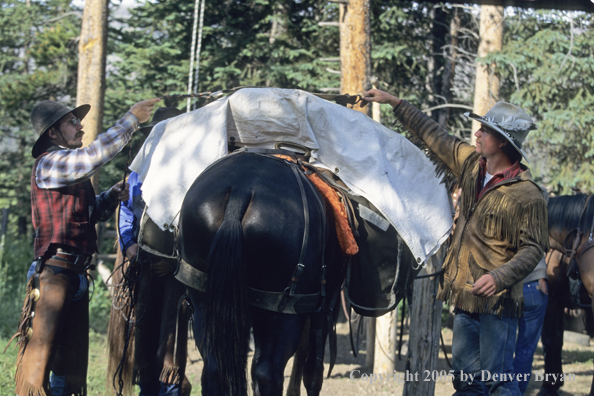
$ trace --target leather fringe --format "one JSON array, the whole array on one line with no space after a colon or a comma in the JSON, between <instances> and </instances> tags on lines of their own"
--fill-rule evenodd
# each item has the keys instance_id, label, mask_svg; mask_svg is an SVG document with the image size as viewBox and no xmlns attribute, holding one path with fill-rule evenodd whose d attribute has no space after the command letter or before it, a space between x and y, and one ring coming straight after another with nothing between
<instances>
[{"instance_id":1,"label":"leather fringe","mask_svg":"<svg viewBox=\"0 0 594 396\"><path fill-rule=\"evenodd\" d=\"M36 387L28 383L23 383L22 378L17 376L16 380L17 384L16 391L19 396L50 396L43 387Z\"/></svg>"},{"instance_id":2,"label":"leather fringe","mask_svg":"<svg viewBox=\"0 0 594 396\"><path fill-rule=\"evenodd\" d=\"M468 219L472 207L476 201L477 191L477 181L479 169L479 164L480 154L476 153L467 158L463 166L460 181L460 187L464 193L463 193L460 202L460 210L464 217Z\"/></svg>"},{"instance_id":3,"label":"leather fringe","mask_svg":"<svg viewBox=\"0 0 594 396\"><path fill-rule=\"evenodd\" d=\"M452 291L450 282L446 282L438 293L436 298L463 310L469 312L481 314L486 313L496 315L501 318L504 317L517 318L524 314L524 303L522 295L516 299L510 298L509 291L505 290L488 298L479 297L471 293L470 290L460 290Z\"/></svg>"},{"instance_id":4,"label":"leather fringe","mask_svg":"<svg viewBox=\"0 0 594 396\"><path fill-rule=\"evenodd\" d=\"M15 377L15 381L17 384L17 390L18 386L23 380L20 375L20 369L25 349L29 340L27 337L27 331L30 327L32 316L31 316L34 311L34 304L35 302L33 292L34 275L30 278L26 288L26 294L23 305L17 331L6 346L4 350L5 351L16 337L17 343L15 349L18 345L19 351L17 358ZM33 389L32 392L36 389L27 384L26 389Z\"/></svg>"},{"instance_id":5,"label":"leather fringe","mask_svg":"<svg viewBox=\"0 0 594 396\"><path fill-rule=\"evenodd\" d=\"M455 191L458 184L458 179L449 167L431 150L423 140L407 128L398 120L396 120L394 126L397 131L405 136L407 139L421 150L435 166L436 177L444 184L448 192L451 194Z\"/></svg>"},{"instance_id":6,"label":"leather fringe","mask_svg":"<svg viewBox=\"0 0 594 396\"><path fill-rule=\"evenodd\" d=\"M528 233L528 237L535 241L547 251L549 246L547 205L544 200L523 204L509 196L495 189L487 193L482 199L481 204L477 206L476 211L473 216L478 217L478 224L485 234L500 240L506 240L515 246L522 246L521 239L527 236L523 233ZM465 218L468 219L477 193L477 185L478 161L473 167L472 173L469 171L470 161L464 164L464 171L461 186L466 194L462 194L461 210Z\"/></svg>"},{"instance_id":7,"label":"leather fringe","mask_svg":"<svg viewBox=\"0 0 594 396\"><path fill-rule=\"evenodd\" d=\"M182 379L179 366L174 366L164 365L159 378L160 382L170 385L180 384Z\"/></svg>"}]
</instances>

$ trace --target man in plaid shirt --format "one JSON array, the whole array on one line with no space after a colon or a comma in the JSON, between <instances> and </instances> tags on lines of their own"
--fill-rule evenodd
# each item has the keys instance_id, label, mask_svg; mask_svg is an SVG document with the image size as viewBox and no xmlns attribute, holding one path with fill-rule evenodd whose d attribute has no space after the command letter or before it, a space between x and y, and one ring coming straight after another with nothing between
<instances>
[{"instance_id":1,"label":"man in plaid shirt","mask_svg":"<svg viewBox=\"0 0 594 396\"><path fill-rule=\"evenodd\" d=\"M19 346L16 377L16 394L23 396L31 394L74 395L86 395L86 382L88 359L88 282L86 274L92 255L97 251L95 225L97 221L105 221L111 216L121 200L128 200L128 184L119 183L96 197L90 180L91 176L122 149L142 123L148 120L159 97L136 103L116 125L101 135L87 147L83 148L82 138L84 134L81 122L91 108L88 104L72 109L53 101L42 101L35 106L31 114L31 122L39 137L32 149L32 156L36 158L31 177L32 220L35 231L34 249L36 257L29 271L29 280L25 302L17 334Z\"/></svg>"}]
</instances>

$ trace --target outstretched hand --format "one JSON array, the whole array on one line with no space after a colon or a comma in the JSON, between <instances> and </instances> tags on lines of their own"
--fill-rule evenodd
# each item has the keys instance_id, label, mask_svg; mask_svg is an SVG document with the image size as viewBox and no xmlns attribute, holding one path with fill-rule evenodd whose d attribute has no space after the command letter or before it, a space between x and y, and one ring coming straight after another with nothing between
<instances>
[{"instance_id":1,"label":"outstretched hand","mask_svg":"<svg viewBox=\"0 0 594 396\"><path fill-rule=\"evenodd\" d=\"M139 123L144 123L148 120L154 108L155 103L161 101L161 98L154 98L146 100L134 104L130 110L131 113L138 119Z\"/></svg>"},{"instance_id":2,"label":"outstretched hand","mask_svg":"<svg viewBox=\"0 0 594 396\"><path fill-rule=\"evenodd\" d=\"M363 100L367 102L385 103L389 104L393 107L395 107L401 103L402 99L396 97L386 92L376 89L372 89L367 91L363 95Z\"/></svg>"}]
</instances>

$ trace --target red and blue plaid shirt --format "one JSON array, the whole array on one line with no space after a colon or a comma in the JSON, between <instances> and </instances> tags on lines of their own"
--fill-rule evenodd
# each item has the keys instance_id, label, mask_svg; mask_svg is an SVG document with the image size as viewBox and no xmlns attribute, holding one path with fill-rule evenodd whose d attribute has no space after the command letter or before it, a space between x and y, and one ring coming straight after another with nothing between
<instances>
[{"instance_id":1,"label":"red and blue plaid shirt","mask_svg":"<svg viewBox=\"0 0 594 396\"><path fill-rule=\"evenodd\" d=\"M96 235L94 225L98 221L105 221L112 215L118 203L110 197L107 191L96 197L89 179L101 165L113 158L127 143L138 126L138 121L134 115L127 113L116 125L101 135L87 147L75 150L62 148L52 149L38 157L32 172L31 188L32 218L35 231L35 257L43 256L51 244L71 246L80 253L91 254L96 251Z\"/></svg>"}]
</instances>

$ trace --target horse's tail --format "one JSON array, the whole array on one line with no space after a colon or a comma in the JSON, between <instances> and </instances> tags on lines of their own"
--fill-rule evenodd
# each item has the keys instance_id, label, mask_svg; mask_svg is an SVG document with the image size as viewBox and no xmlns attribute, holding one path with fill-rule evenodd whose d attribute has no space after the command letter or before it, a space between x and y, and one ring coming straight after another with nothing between
<instances>
[{"instance_id":1,"label":"horse's tail","mask_svg":"<svg viewBox=\"0 0 594 396\"><path fill-rule=\"evenodd\" d=\"M110 390L119 391L119 389L114 389L114 386L118 387L122 385L121 394L125 396L131 396L133 391L133 380L134 332L132 331L125 357L123 356L125 347L125 339L122 335L126 332L126 321L122 315L121 310L115 309L112 303L108 331L108 365L106 383L106 389ZM117 255L111 280L111 285L119 285L122 281L124 271L120 267L125 260L120 248L119 243L116 243L117 247ZM121 377L116 374L122 363Z\"/></svg>"},{"instance_id":2,"label":"horse's tail","mask_svg":"<svg viewBox=\"0 0 594 396\"><path fill-rule=\"evenodd\" d=\"M251 193L232 192L226 206L223 222L216 233L208 257L208 279L205 313L204 314L205 326L204 339L207 355L215 358L224 394L232 396L247 394L246 370L249 339L249 307L247 302L246 267L244 253L243 231L241 222L251 200Z\"/></svg>"}]
</instances>

